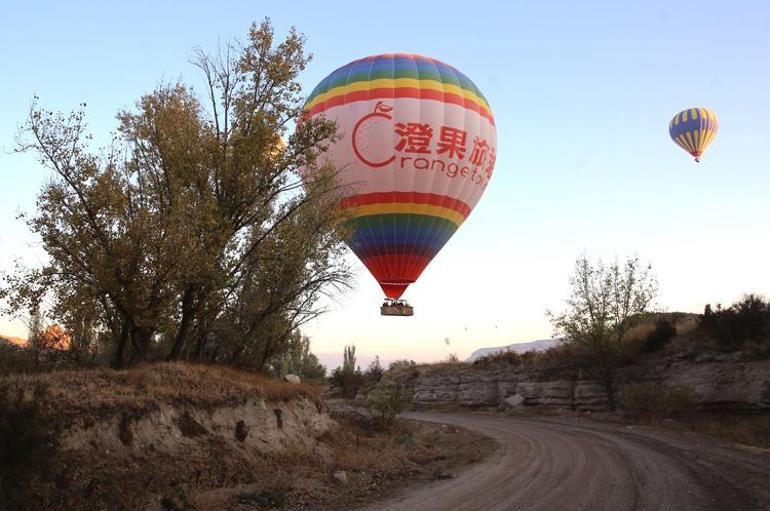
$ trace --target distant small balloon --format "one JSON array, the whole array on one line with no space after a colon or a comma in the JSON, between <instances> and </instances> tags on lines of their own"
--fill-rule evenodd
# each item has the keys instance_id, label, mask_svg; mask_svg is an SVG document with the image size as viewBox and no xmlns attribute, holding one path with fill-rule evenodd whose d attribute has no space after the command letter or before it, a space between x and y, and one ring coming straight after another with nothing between
<instances>
[{"instance_id":1,"label":"distant small balloon","mask_svg":"<svg viewBox=\"0 0 770 511\"><path fill-rule=\"evenodd\" d=\"M700 158L717 134L718 128L718 120L715 112L707 108L690 108L680 112L674 116L669 125L669 133L673 141L683 149L695 157L695 161L699 162Z\"/></svg>"},{"instance_id":2,"label":"distant small balloon","mask_svg":"<svg viewBox=\"0 0 770 511\"><path fill-rule=\"evenodd\" d=\"M444 341L446 345L450 345L450 340L448 337L444 339Z\"/></svg>"}]
</instances>

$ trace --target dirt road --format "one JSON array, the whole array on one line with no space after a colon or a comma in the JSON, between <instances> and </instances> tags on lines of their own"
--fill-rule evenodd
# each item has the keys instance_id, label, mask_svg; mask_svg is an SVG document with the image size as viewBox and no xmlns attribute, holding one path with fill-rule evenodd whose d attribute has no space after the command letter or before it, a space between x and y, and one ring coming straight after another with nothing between
<instances>
[{"instance_id":1,"label":"dirt road","mask_svg":"<svg viewBox=\"0 0 770 511\"><path fill-rule=\"evenodd\" d=\"M457 425L478 431L495 439L501 447L486 460L453 478L406 490L392 500L367 507L366 511L402 510L407 511L534 510L550 511L567 510L614 511L637 510L770 510L770 454L766 451L733 448L715 441L697 440L656 432L646 428L628 427L573 420L511 418L469 414L412 413L409 418Z\"/></svg>"}]
</instances>

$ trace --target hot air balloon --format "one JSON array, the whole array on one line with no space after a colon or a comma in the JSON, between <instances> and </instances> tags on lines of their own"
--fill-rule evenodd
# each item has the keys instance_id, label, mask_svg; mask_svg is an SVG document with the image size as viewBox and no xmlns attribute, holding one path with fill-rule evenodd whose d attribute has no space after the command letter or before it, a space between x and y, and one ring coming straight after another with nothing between
<instances>
[{"instance_id":1,"label":"hot air balloon","mask_svg":"<svg viewBox=\"0 0 770 511\"><path fill-rule=\"evenodd\" d=\"M381 312L386 315L412 315L412 309L399 299L410 284L416 281L431 261L466 219L484 192L492 175L496 158L496 129L491 110L484 96L469 78L455 68L432 58L411 54L383 54L359 59L337 69L319 83L305 103L305 117L323 116L337 122L340 137L325 155L339 171L339 180L351 190L340 204L347 212L346 224L353 232L347 244L379 283L386 297ZM459 272L452 279L463 278Z\"/></svg>"},{"instance_id":2,"label":"hot air balloon","mask_svg":"<svg viewBox=\"0 0 770 511\"><path fill-rule=\"evenodd\" d=\"M669 125L669 129L670 137L682 148L695 157L696 162L700 162L700 157L713 140L718 130L718 120L716 114L711 110L707 108L690 108L680 112L674 116Z\"/></svg>"}]
</instances>

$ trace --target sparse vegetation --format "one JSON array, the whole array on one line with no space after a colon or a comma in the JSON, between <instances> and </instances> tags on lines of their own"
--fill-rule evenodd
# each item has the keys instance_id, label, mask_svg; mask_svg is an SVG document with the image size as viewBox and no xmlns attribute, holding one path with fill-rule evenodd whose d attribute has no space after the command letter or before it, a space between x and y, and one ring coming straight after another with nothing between
<instances>
[{"instance_id":1,"label":"sparse vegetation","mask_svg":"<svg viewBox=\"0 0 770 511\"><path fill-rule=\"evenodd\" d=\"M658 319L655 323L654 329L645 336L639 350L643 353L653 353L660 350L672 339L677 335L677 329L671 322L666 319Z\"/></svg>"},{"instance_id":2,"label":"sparse vegetation","mask_svg":"<svg viewBox=\"0 0 770 511\"><path fill-rule=\"evenodd\" d=\"M695 401L693 393L690 389L679 387L668 387L660 384L639 383L635 384L628 384L623 387L623 410L626 415L636 420L658 420L668 418L690 418L696 413Z\"/></svg>"},{"instance_id":3,"label":"sparse vegetation","mask_svg":"<svg viewBox=\"0 0 770 511\"><path fill-rule=\"evenodd\" d=\"M355 346L351 345L344 348L343 357L343 364L332 372L330 379L331 384L341 389L343 397L350 398L355 398L359 390L364 383L364 376L356 363Z\"/></svg>"},{"instance_id":4,"label":"sparse vegetation","mask_svg":"<svg viewBox=\"0 0 770 511\"><path fill-rule=\"evenodd\" d=\"M417 472L422 480L429 481L437 479L437 474L446 473L447 468L461 460L465 463L477 462L482 459L490 452L494 442L484 437L471 437L463 430L454 426L442 427L438 424L418 423L396 420L390 431L384 431L379 425L358 415L341 414L335 413L334 417L342 422L344 427L334 438L340 448L337 452L336 468L366 475L373 470L378 471L385 480L397 474L400 468ZM451 457L446 455L452 451Z\"/></svg>"},{"instance_id":5,"label":"sparse vegetation","mask_svg":"<svg viewBox=\"0 0 770 511\"><path fill-rule=\"evenodd\" d=\"M323 455L311 449L289 445L279 452L261 454L253 446L264 427L244 429L244 420L250 397L266 396L270 418L281 400L296 397L314 397L315 388L270 380L247 372L221 367L171 363L144 365L122 371L103 369L73 372L65 371L34 375L14 375L0 380L0 508L23 511L45 509L67 511L146 509L153 501L165 509L229 509L240 505L263 509L311 507L318 510L347 509L386 495L402 481L429 481L455 467L479 460L492 449L493 442L463 430L396 421L388 432L375 422L362 423L345 415L333 415L338 422L317 439ZM170 413L185 441L181 444L161 426L154 430L153 422ZM339 471L348 471L347 482L342 485L332 477ZM232 427L213 427L210 418ZM284 420L302 421L286 412ZM137 426L148 415L154 418ZM244 451L244 443L254 442Z\"/></svg>"},{"instance_id":6,"label":"sparse vegetation","mask_svg":"<svg viewBox=\"0 0 770 511\"><path fill-rule=\"evenodd\" d=\"M304 384L296 385L262 376L254 373L229 368L176 362L170 363L141 365L126 371L104 369L65 371L34 375L11 375L0 380L3 400L17 392L40 384L49 390L36 399L35 406L41 411L48 412L52 410L81 415L84 419L107 410L143 411L157 407L159 402L178 403L193 402L199 405L221 405L242 403L248 396L262 397L269 401L284 401L301 396L316 402L319 398L319 387Z\"/></svg>"},{"instance_id":7,"label":"sparse vegetation","mask_svg":"<svg viewBox=\"0 0 770 511\"><path fill-rule=\"evenodd\" d=\"M473 361L473 366L481 368L486 368L492 366L520 366L523 362L523 357L515 351L505 350L503 351L498 351L488 355L479 358Z\"/></svg>"},{"instance_id":8,"label":"sparse vegetation","mask_svg":"<svg viewBox=\"0 0 770 511\"><path fill-rule=\"evenodd\" d=\"M750 294L724 310L718 304L715 311L710 305L706 305L703 315L700 319L698 326L701 333L706 336L717 341L717 347L724 351L732 351L749 343L760 345L770 346L770 302L759 296Z\"/></svg>"},{"instance_id":9,"label":"sparse vegetation","mask_svg":"<svg viewBox=\"0 0 770 511\"><path fill-rule=\"evenodd\" d=\"M703 413L686 423L688 429L719 438L727 439L742 444L770 448L770 414L758 415L747 415L723 413Z\"/></svg>"},{"instance_id":10,"label":"sparse vegetation","mask_svg":"<svg viewBox=\"0 0 770 511\"><path fill-rule=\"evenodd\" d=\"M667 387L659 384L641 383L625 385L623 389L623 411L625 416L633 422L664 427L668 429L691 431L748 445L770 448L770 414L745 414L715 411L698 411L693 393L690 389L681 387Z\"/></svg>"},{"instance_id":11,"label":"sparse vegetation","mask_svg":"<svg viewBox=\"0 0 770 511\"><path fill-rule=\"evenodd\" d=\"M370 364L367 368L364 374L365 379L370 383L375 383L379 382L382 378L385 371L380 362L379 356L375 356L375 358Z\"/></svg>"},{"instance_id":12,"label":"sparse vegetation","mask_svg":"<svg viewBox=\"0 0 770 511\"><path fill-rule=\"evenodd\" d=\"M388 367L388 371L401 370L412 368L416 367L416 363L412 360L401 359L403 360L397 360L390 363Z\"/></svg>"},{"instance_id":13,"label":"sparse vegetation","mask_svg":"<svg viewBox=\"0 0 770 511\"><path fill-rule=\"evenodd\" d=\"M657 283L650 266L641 266L638 257L629 257L622 266L617 261L606 267L600 260L594 264L584 256L576 260L575 273L570 277L571 294L567 301L566 310L560 313L548 313L557 332L565 337L565 342L578 348L585 353L587 363L585 369L604 386L610 409L615 410L616 376L619 369L628 362L633 354L626 335L645 315L649 313L657 293Z\"/></svg>"},{"instance_id":14,"label":"sparse vegetation","mask_svg":"<svg viewBox=\"0 0 770 511\"><path fill-rule=\"evenodd\" d=\"M389 430L398 416L409 408L412 398L412 391L404 386L398 385L384 387L378 390L375 395L370 397L369 405L379 424L384 430Z\"/></svg>"},{"instance_id":15,"label":"sparse vegetation","mask_svg":"<svg viewBox=\"0 0 770 511\"><path fill-rule=\"evenodd\" d=\"M290 373L298 376L304 381L308 381L317 383L321 383L326 378L326 368L319 361L316 355L310 352L310 339L306 336L302 335L301 331L297 329L289 335L286 352L278 357L274 364L273 373L277 376L282 377Z\"/></svg>"}]
</instances>

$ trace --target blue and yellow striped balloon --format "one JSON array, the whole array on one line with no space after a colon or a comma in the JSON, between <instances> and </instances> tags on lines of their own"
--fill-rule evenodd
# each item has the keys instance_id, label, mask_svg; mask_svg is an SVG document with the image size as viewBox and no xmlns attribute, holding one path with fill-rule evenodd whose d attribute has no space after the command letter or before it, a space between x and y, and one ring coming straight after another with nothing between
<instances>
[{"instance_id":1,"label":"blue and yellow striped balloon","mask_svg":"<svg viewBox=\"0 0 770 511\"><path fill-rule=\"evenodd\" d=\"M681 147L695 157L696 162L700 161L700 157L713 140L718 130L718 120L716 114L711 110L707 108L690 108L680 112L674 116L669 125L669 132L672 139Z\"/></svg>"}]
</instances>

